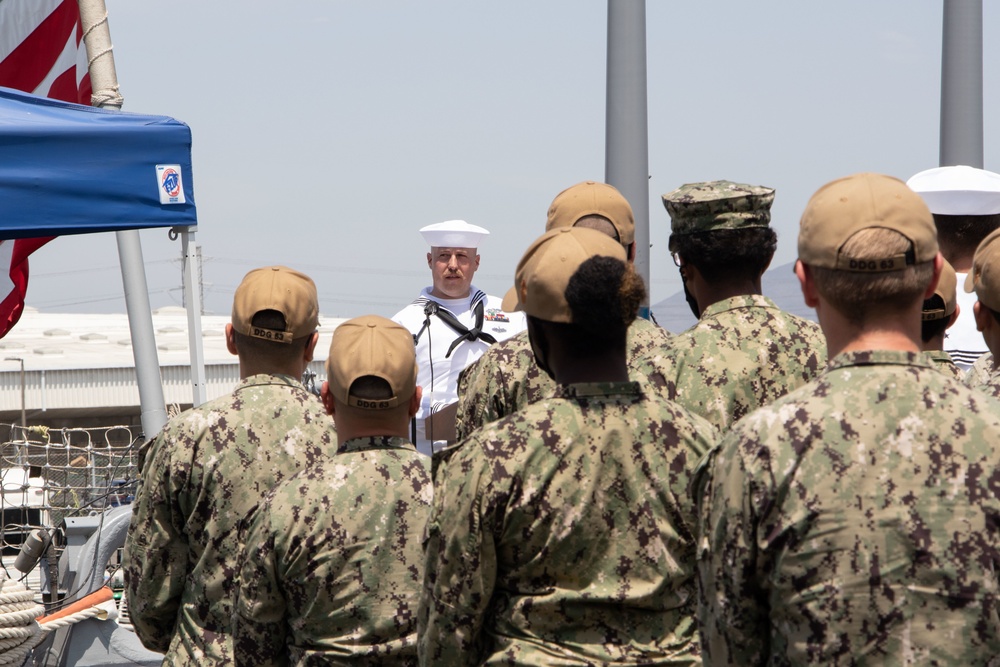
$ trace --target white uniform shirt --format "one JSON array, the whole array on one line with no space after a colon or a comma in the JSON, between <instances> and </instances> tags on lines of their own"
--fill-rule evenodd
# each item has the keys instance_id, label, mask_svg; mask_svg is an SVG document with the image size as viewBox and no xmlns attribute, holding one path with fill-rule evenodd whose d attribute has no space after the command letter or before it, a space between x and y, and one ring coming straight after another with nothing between
<instances>
[{"instance_id":1,"label":"white uniform shirt","mask_svg":"<svg viewBox=\"0 0 1000 667\"><path fill-rule=\"evenodd\" d=\"M966 293L963 288L967 273L957 273L957 303L960 309L959 317L953 326L946 331L944 347L956 364L964 371L968 370L981 355L989 352L982 334L977 329L973 309L977 297L975 293Z\"/></svg>"},{"instance_id":2,"label":"white uniform shirt","mask_svg":"<svg viewBox=\"0 0 1000 667\"><path fill-rule=\"evenodd\" d=\"M431 287L425 288L417 299L391 318L419 338L416 343L416 356L418 367L417 383L424 389L419 411L416 416L416 445L419 452L430 455L432 451L431 443L424 435L424 419L444 407L458 400L457 387L460 372L479 358L490 345L482 340L462 340L448 356L450 346L461 335L438 316L425 313L428 302L433 301L456 317L458 321L468 329L473 329L476 321L475 308L480 301L484 306L484 318L481 331L500 341L526 329L526 322L523 312L508 313L501 310L502 298L487 295L472 285L470 289L470 296L462 299L441 299L430 295ZM445 443L437 442L432 449L438 449Z\"/></svg>"}]
</instances>

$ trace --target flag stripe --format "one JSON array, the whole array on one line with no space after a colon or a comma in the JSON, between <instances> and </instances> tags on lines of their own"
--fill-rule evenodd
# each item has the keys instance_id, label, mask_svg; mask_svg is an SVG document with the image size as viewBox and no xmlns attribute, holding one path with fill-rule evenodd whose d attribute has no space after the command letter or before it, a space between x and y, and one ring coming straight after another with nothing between
<instances>
[{"instance_id":1,"label":"flag stripe","mask_svg":"<svg viewBox=\"0 0 1000 667\"><path fill-rule=\"evenodd\" d=\"M76 3L72 0L64 0L55 10L42 20L40 24L0 62L0 80L5 86L28 92L35 92L49 74L63 53L63 49L56 50L52 48L52 44L65 45L71 39L75 40L78 16ZM76 53L74 51L72 60L75 74ZM76 101L76 95L72 95L72 101Z\"/></svg>"},{"instance_id":2,"label":"flag stripe","mask_svg":"<svg viewBox=\"0 0 1000 667\"><path fill-rule=\"evenodd\" d=\"M84 48L81 44L82 37L77 0L0 0L0 85L64 101L89 104L91 89ZM28 256L54 237L0 241L0 327L0 339L16 324L23 311L28 279Z\"/></svg>"},{"instance_id":3,"label":"flag stripe","mask_svg":"<svg viewBox=\"0 0 1000 667\"><path fill-rule=\"evenodd\" d=\"M29 273L28 255L55 237L43 237L39 238L0 241L0 261L6 265L9 257L9 281L0 282L3 288L10 290L0 302L0 337L6 334L18 321L23 311Z\"/></svg>"},{"instance_id":4,"label":"flag stripe","mask_svg":"<svg viewBox=\"0 0 1000 667\"><path fill-rule=\"evenodd\" d=\"M16 47L28 37L38 26L43 20L62 5L67 0L0 0L0 56L0 60L6 59Z\"/></svg>"}]
</instances>

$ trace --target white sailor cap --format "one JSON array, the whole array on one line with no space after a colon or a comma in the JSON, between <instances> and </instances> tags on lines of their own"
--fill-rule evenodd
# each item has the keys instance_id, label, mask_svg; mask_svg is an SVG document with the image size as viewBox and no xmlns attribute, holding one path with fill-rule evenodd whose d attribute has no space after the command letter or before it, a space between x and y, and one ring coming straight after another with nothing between
<instances>
[{"instance_id":1,"label":"white sailor cap","mask_svg":"<svg viewBox=\"0 0 1000 667\"><path fill-rule=\"evenodd\" d=\"M420 229L421 234L426 242L432 247L463 248L479 248L481 241L491 232L481 227L470 224L463 220L452 220L426 226Z\"/></svg>"},{"instance_id":2,"label":"white sailor cap","mask_svg":"<svg viewBox=\"0 0 1000 667\"><path fill-rule=\"evenodd\" d=\"M1000 174L968 166L963 165L934 168L919 172L907 180L907 185L921 196L932 213L944 215L990 215L1000 213Z\"/></svg>"}]
</instances>

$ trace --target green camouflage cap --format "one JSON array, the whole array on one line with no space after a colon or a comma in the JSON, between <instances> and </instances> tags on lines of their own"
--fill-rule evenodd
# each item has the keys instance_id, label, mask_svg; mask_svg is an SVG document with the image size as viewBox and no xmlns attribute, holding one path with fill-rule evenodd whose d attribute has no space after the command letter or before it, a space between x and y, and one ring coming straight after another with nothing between
<instances>
[{"instance_id":1,"label":"green camouflage cap","mask_svg":"<svg viewBox=\"0 0 1000 667\"><path fill-rule=\"evenodd\" d=\"M726 181L711 181L684 185L662 197L664 205L671 218L671 237L695 233L728 229L741 229L757 227L768 227L770 222L770 210L774 197L775 189ZM671 239L670 250L674 250L674 243Z\"/></svg>"}]
</instances>

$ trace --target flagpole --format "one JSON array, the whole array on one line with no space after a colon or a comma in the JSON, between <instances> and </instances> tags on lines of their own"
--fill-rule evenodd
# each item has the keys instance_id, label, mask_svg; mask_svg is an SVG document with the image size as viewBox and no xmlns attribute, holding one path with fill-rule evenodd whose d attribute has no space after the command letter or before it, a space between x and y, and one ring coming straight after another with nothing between
<instances>
[{"instance_id":1,"label":"flagpole","mask_svg":"<svg viewBox=\"0 0 1000 667\"><path fill-rule=\"evenodd\" d=\"M939 165L944 166L964 165L980 168L984 167L983 127L983 0L944 0L943 18L940 139Z\"/></svg>"},{"instance_id":2,"label":"flagpole","mask_svg":"<svg viewBox=\"0 0 1000 667\"><path fill-rule=\"evenodd\" d=\"M606 112L606 181L617 188L629 202L633 210L635 225L635 268L647 286L647 296L640 310L640 315L649 319L650 254L649 249L649 192L645 0L608 0Z\"/></svg>"},{"instance_id":3,"label":"flagpole","mask_svg":"<svg viewBox=\"0 0 1000 667\"><path fill-rule=\"evenodd\" d=\"M141 420L144 437L148 439L157 434L166 423L167 417L155 341L140 239L137 229L116 232L140 400ZM124 98L119 94L106 8L104 0L78 0L88 58L88 65L93 93L92 104L102 108L120 109Z\"/></svg>"}]
</instances>

